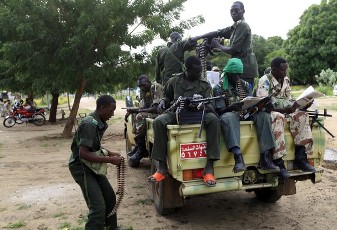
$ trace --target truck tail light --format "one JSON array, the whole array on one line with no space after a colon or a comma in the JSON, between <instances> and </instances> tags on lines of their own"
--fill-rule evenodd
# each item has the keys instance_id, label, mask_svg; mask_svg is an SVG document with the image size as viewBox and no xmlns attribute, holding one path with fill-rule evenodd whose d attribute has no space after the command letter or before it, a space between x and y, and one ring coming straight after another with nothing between
<instances>
[{"instance_id":1,"label":"truck tail light","mask_svg":"<svg viewBox=\"0 0 337 230\"><path fill-rule=\"evenodd\" d=\"M195 169L183 170L183 180L186 181L196 179L202 179L203 177L203 173L204 169L202 168L198 169Z\"/></svg>"}]
</instances>

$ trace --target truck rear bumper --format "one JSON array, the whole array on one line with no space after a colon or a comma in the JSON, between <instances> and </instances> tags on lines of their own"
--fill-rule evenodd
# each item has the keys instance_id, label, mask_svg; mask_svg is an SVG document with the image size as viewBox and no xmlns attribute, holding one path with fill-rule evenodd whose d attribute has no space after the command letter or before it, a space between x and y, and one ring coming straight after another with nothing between
<instances>
[{"instance_id":1,"label":"truck rear bumper","mask_svg":"<svg viewBox=\"0 0 337 230\"><path fill-rule=\"evenodd\" d=\"M204 194L220 192L229 191L242 190L258 188L272 187L276 187L279 185L276 183L263 183L247 185L243 185L241 179L237 178L226 178L224 179L217 179L217 183L215 187L208 187L201 181L197 181L193 182L185 183L182 184L181 192L183 196L190 196Z\"/></svg>"}]
</instances>

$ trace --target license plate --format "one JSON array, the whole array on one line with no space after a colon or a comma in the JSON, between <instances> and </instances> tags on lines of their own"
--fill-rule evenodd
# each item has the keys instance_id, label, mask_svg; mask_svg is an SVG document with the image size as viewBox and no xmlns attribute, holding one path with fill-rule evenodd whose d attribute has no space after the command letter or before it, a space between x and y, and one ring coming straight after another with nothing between
<instances>
[{"instance_id":1,"label":"license plate","mask_svg":"<svg viewBox=\"0 0 337 230\"><path fill-rule=\"evenodd\" d=\"M182 160L189 159L201 158L205 158L207 157L206 152L207 147L206 142L201 142L203 143L194 143L180 144L180 156Z\"/></svg>"}]
</instances>

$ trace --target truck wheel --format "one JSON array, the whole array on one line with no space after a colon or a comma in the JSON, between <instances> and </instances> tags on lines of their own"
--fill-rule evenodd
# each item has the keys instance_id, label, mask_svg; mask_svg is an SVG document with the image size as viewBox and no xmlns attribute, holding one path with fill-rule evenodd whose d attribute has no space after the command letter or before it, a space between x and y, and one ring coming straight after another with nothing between
<instances>
[{"instance_id":1,"label":"truck wheel","mask_svg":"<svg viewBox=\"0 0 337 230\"><path fill-rule=\"evenodd\" d=\"M160 182L152 182L152 190L154 205L156 209L159 214L164 216L166 215L173 214L176 210L177 208L182 207L184 203L184 199L183 198L179 193L179 188L181 183L173 178L172 176L168 174L164 180ZM151 172L153 175L156 171L156 168L154 162L155 161L152 161Z\"/></svg>"},{"instance_id":2,"label":"truck wheel","mask_svg":"<svg viewBox=\"0 0 337 230\"><path fill-rule=\"evenodd\" d=\"M125 144L126 150L126 154L132 150L132 145L130 141L129 140L128 134L126 130L125 137L125 142L126 146Z\"/></svg>"},{"instance_id":3,"label":"truck wheel","mask_svg":"<svg viewBox=\"0 0 337 230\"><path fill-rule=\"evenodd\" d=\"M276 188L260 188L262 189L258 189L254 190L254 192L256 196L257 199L267 203L274 203L279 200L282 196L283 195L279 193L281 192Z\"/></svg>"}]
</instances>

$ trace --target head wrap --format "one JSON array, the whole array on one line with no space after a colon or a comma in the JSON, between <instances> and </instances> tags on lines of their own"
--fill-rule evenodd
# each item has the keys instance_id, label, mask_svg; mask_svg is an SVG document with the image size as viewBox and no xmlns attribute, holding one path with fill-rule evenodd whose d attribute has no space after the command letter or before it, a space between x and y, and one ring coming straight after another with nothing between
<instances>
[{"instance_id":1,"label":"head wrap","mask_svg":"<svg viewBox=\"0 0 337 230\"><path fill-rule=\"evenodd\" d=\"M223 70L223 89L225 89L225 91L228 87L228 79L226 75L226 73L238 73L242 74L243 72L243 64L241 60L237 58L232 58L230 59L229 59L226 65Z\"/></svg>"}]
</instances>

